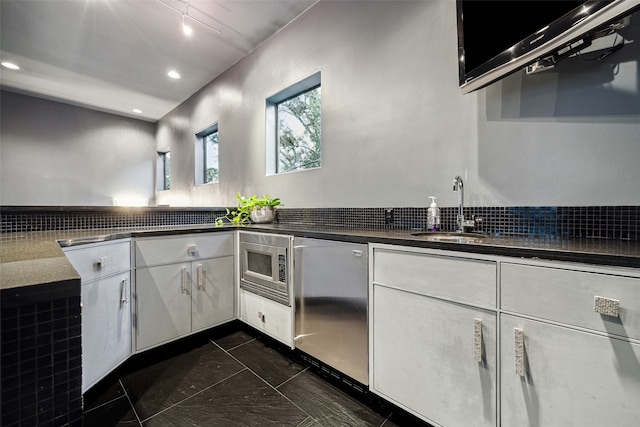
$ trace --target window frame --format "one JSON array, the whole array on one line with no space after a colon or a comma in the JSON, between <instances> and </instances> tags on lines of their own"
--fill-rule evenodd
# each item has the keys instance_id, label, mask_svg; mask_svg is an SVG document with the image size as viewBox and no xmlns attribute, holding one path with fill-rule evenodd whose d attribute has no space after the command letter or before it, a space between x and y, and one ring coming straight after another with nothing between
<instances>
[{"instance_id":1,"label":"window frame","mask_svg":"<svg viewBox=\"0 0 640 427\"><path fill-rule=\"evenodd\" d=\"M157 170L156 179L157 183L156 187L157 191L167 191L171 189L171 179L170 156L170 150L165 151L157 151ZM167 168L167 164L170 166Z\"/></svg>"},{"instance_id":2,"label":"window frame","mask_svg":"<svg viewBox=\"0 0 640 427\"><path fill-rule=\"evenodd\" d=\"M218 177L217 181L213 181L207 182L207 151L208 153L206 139L213 134L217 134L217 139L218 151L219 149L219 140L220 136L219 131L219 124L216 122L195 134L196 141L195 142L195 167L194 165L195 181L195 185L201 185L220 184L220 169L219 150L218 153L218 164L217 162Z\"/></svg>"},{"instance_id":3,"label":"window frame","mask_svg":"<svg viewBox=\"0 0 640 427\"><path fill-rule=\"evenodd\" d=\"M300 168L284 171L280 171L280 144L280 130L278 112L279 105L306 93L322 87L321 78L321 71L317 71L316 73L282 90L266 99L265 117L266 125L266 175L272 175L306 171L322 168L322 149L320 151L320 165L316 167L304 168ZM322 140L320 146L322 147Z\"/></svg>"}]
</instances>

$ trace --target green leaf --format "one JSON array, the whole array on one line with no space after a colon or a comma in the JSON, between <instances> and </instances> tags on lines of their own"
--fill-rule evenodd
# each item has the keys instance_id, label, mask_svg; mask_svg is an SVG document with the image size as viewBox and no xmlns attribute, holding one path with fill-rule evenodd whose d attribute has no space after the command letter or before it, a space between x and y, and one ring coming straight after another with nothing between
<instances>
[{"instance_id":1,"label":"green leaf","mask_svg":"<svg viewBox=\"0 0 640 427\"><path fill-rule=\"evenodd\" d=\"M274 207L282 204L279 198L272 198L268 195L259 198L256 194L254 194L248 198L243 196L238 192L236 196L238 203L238 207L234 210L226 209L226 216L220 218L225 218L233 224L236 225L244 225L250 223L250 215L252 210L264 207Z\"/></svg>"}]
</instances>

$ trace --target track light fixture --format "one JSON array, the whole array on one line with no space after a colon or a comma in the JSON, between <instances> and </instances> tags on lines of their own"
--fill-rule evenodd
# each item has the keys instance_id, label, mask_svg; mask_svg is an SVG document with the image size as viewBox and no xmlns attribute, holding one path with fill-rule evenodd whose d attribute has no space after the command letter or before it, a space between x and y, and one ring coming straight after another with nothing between
<instances>
[{"instance_id":1,"label":"track light fixture","mask_svg":"<svg viewBox=\"0 0 640 427\"><path fill-rule=\"evenodd\" d=\"M183 15L182 29L184 33L186 36L190 36L193 32L193 29L184 22L184 17Z\"/></svg>"},{"instance_id":2,"label":"track light fixture","mask_svg":"<svg viewBox=\"0 0 640 427\"><path fill-rule=\"evenodd\" d=\"M192 34L193 30L188 24L188 19L211 30L217 33L222 32L216 28L215 28L196 18L189 13L189 6L198 11L200 15L208 16L207 14L200 10L192 6L188 3L182 0L177 0L181 3L185 5L185 12L184 12L162 0L156 0L161 4L181 14L181 18L182 30L184 34L188 36Z\"/></svg>"},{"instance_id":3,"label":"track light fixture","mask_svg":"<svg viewBox=\"0 0 640 427\"><path fill-rule=\"evenodd\" d=\"M187 13L182 15L182 28L185 35L190 36L193 32L192 28L185 23L185 16L188 16L188 3L187 5Z\"/></svg>"}]
</instances>

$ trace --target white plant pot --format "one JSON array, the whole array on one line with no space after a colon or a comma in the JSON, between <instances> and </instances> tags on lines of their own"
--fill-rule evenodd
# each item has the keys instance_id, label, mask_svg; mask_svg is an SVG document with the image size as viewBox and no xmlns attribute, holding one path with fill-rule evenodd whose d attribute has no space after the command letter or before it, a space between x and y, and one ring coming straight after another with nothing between
<instances>
[{"instance_id":1,"label":"white plant pot","mask_svg":"<svg viewBox=\"0 0 640 427\"><path fill-rule=\"evenodd\" d=\"M272 207L263 207L261 208L252 210L250 215L251 219L254 223L271 223L274 218L274 211Z\"/></svg>"}]
</instances>

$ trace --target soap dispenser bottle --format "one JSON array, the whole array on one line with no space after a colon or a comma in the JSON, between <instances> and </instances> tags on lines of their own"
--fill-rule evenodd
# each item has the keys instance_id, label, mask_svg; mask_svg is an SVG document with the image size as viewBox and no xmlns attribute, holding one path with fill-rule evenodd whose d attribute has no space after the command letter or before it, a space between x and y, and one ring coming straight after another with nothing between
<instances>
[{"instance_id":1,"label":"soap dispenser bottle","mask_svg":"<svg viewBox=\"0 0 640 427\"><path fill-rule=\"evenodd\" d=\"M427 230L433 232L437 232L440 228L440 210L437 206L436 201L436 197L430 195L431 203L427 211Z\"/></svg>"}]
</instances>

